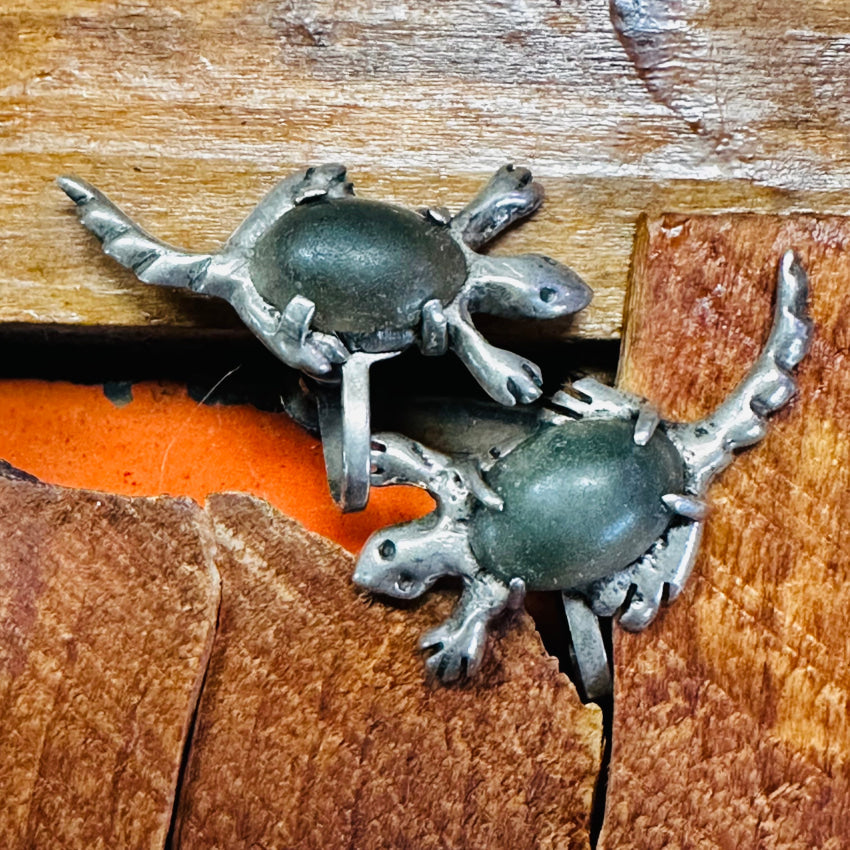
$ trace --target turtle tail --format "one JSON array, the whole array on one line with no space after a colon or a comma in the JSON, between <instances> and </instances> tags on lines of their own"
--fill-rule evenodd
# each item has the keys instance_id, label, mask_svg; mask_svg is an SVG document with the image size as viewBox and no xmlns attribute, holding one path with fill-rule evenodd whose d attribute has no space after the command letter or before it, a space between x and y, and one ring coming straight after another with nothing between
<instances>
[{"instance_id":1,"label":"turtle tail","mask_svg":"<svg viewBox=\"0 0 850 850\"><path fill-rule=\"evenodd\" d=\"M77 206L77 212L82 224L101 240L104 252L135 273L141 281L150 284L199 290L212 259L211 255L183 251L151 236L135 223L101 192L89 183L74 176L58 177L56 182Z\"/></svg>"},{"instance_id":2,"label":"turtle tail","mask_svg":"<svg viewBox=\"0 0 850 850\"><path fill-rule=\"evenodd\" d=\"M712 477L729 465L736 450L759 442L767 432L767 417L785 406L797 390L792 371L807 353L812 335L812 324L808 311L808 281L806 273L793 252L787 251L780 263L773 327L763 351L745 378L720 407L704 419L690 424L676 426L671 435L680 444L688 472L688 491L695 494L703 493Z\"/></svg>"}]
</instances>

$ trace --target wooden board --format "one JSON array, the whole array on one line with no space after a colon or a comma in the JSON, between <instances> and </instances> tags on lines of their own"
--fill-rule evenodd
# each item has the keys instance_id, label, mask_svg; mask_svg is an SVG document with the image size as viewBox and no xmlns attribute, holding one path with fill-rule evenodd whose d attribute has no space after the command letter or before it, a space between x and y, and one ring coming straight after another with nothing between
<instances>
[{"instance_id":1,"label":"wooden board","mask_svg":"<svg viewBox=\"0 0 850 850\"><path fill-rule=\"evenodd\" d=\"M571 684L546 654L527 614L505 623L476 682L460 687L429 686L416 645L419 635L447 615L454 598L434 593L421 605L392 606L356 592L351 582L353 557L253 498L235 494L213 496L208 506L219 543L223 593L221 615L180 802L177 842L180 847L403 848L586 848L593 791L601 756L601 719L598 709L581 705Z\"/></svg>"},{"instance_id":2,"label":"wooden board","mask_svg":"<svg viewBox=\"0 0 850 850\"><path fill-rule=\"evenodd\" d=\"M584 707L524 614L506 623L480 679L472 687L429 686L416 645L418 634L447 614L453 599L440 592L420 606L392 607L357 592L351 582L352 556L256 499L236 494L214 496L206 512L186 500L126 498L45 485L5 468L0 473L0 502L8 526L0 553L0 796L0 841L5 849L49 845L86 848L163 847L171 824L176 824L170 847L269 846L323 848L349 842L356 847L588 848L592 799L601 759L601 716L596 707Z\"/></svg>"},{"instance_id":3,"label":"wooden board","mask_svg":"<svg viewBox=\"0 0 850 850\"><path fill-rule=\"evenodd\" d=\"M461 206L492 170L508 160L530 165L547 187L548 202L533 221L509 234L496 249L505 252L542 251L574 266L596 290L595 303L573 324L552 324L546 334L618 338L636 218L643 210L850 210L850 66L845 60L850 6L825 0L787 7L781 0L753 4L614 0L611 5L593 0L488 3L486 13L472 0L449 3L310 0L289 5L265 0L194 0L187 3L67 0L45 5L37 0L10 0L0 15L0 188L0 323L85 327L237 329L228 308L140 284L101 255L93 240L82 232L52 179L72 170L100 185L156 234L188 248L207 250L222 241L267 189L290 170L323 161L345 161L364 195L414 205Z\"/></svg>"},{"instance_id":4,"label":"wooden board","mask_svg":"<svg viewBox=\"0 0 850 850\"><path fill-rule=\"evenodd\" d=\"M0 846L13 850L36 847L117 848L163 848L171 821L183 749L211 649L219 601L219 578L213 562L213 534L200 509L186 500L138 500L42 485L4 470L0 478L0 538L0 800Z\"/></svg>"},{"instance_id":5,"label":"wooden board","mask_svg":"<svg viewBox=\"0 0 850 850\"><path fill-rule=\"evenodd\" d=\"M836 217L668 216L650 220L638 240L621 384L656 401L666 416L690 420L702 416L722 400L754 360L768 329L778 258L792 247L809 270L816 330L811 353L798 370L800 391L791 409L777 415L767 441L737 459L710 492L714 509L692 581L681 597L640 636L617 631L615 640L616 684L612 759L602 848L651 850L670 847L841 848L850 844L850 631L847 625L850 590L850 369L848 358L850 302L850 220Z\"/></svg>"}]
</instances>

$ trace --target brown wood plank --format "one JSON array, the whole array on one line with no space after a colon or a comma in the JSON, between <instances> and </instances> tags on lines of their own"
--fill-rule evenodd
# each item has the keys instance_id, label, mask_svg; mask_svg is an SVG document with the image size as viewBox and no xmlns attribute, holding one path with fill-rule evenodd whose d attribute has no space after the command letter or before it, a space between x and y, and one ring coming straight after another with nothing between
<instances>
[{"instance_id":1,"label":"brown wood plank","mask_svg":"<svg viewBox=\"0 0 850 850\"><path fill-rule=\"evenodd\" d=\"M219 599L219 578L213 562L213 537L200 509L188 500L136 500L45 485L11 475L0 477L0 682L0 844L3 848L61 847L73 848L162 848L169 828L183 747L212 643Z\"/></svg>"},{"instance_id":2,"label":"brown wood plank","mask_svg":"<svg viewBox=\"0 0 850 850\"><path fill-rule=\"evenodd\" d=\"M798 370L800 391L791 409L780 413L766 442L737 459L712 490L713 511L694 576L684 594L643 634L616 633L616 683L613 749L602 847L647 849L672 847L841 848L850 844L850 633L846 621L850 597L850 380L848 321L850 314L850 220L841 217L669 216L649 220L638 244L621 376L623 386L656 400L667 417L698 418L720 402L753 361L767 331L778 258L788 247L798 252L809 271L816 331L811 353Z\"/></svg>"},{"instance_id":3,"label":"brown wood plank","mask_svg":"<svg viewBox=\"0 0 850 850\"><path fill-rule=\"evenodd\" d=\"M574 688L545 652L527 614L507 625L475 683L460 687L429 686L416 645L419 634L447 614L451 601L445 593L414 607L379 605L352 587L353 556L247 495L217 495L208 504L220 546L223 597L220 620L181 797L178 835L180 847L403 848L587 848L592 793L600 762L601 727L599 710L579 704Z\"/></svg>"},{"instance_id":4,"label":"brown wood plank","mask_svg":"<svg viewBox=\"0 0 850 850\"><path fill-rule=\"evenodd\" d=\"M748 4L614 1L611 8L597 0L490 2L485 15L474 0L449 3L309 0L282 6L269 0L192 0L177 7L162 0L147 3L11 0L0 15L0 262L0 322L122 329L160 327L234 329L228 309L142 285L103 257L73 219L67 201L50 182L58 174L72 170L102 186L157 234L190 248L208 249L222 240L273 183L292 169L323 161L345 161L364 195L416 205L446 204L457 209L491 171L507 160L530 165L547 187L550 199L536 219L505 237L497 251L542 251L574 266L596 290L595 303L574 324L549 327L544 333L613 339L619 335L635 222L641 211L743 209L848 211L850 207L850 66L844 59L850 7L835 0L797 4L791 17L782 0Z\"/></svg>"}]
</instances>

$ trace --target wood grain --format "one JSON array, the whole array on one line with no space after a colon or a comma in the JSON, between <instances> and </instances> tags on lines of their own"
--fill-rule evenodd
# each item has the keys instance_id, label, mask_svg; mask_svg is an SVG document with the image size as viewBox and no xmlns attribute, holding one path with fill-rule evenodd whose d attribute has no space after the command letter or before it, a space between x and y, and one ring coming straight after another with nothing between
<instances>
[{"instance_id":1,"label":"wood grain","mask_svg":"<svg viewBox=\"0 0 850 850\"><path fill-rule=\"evenodd\" d=\"M592 798L600 766L602 730L599 709L583 706L555 660L547 656L528 616L508 622L476 684L452 688L428 685L416 645L418 634L447 615L453 601L445 591L421 606L392 608L356 592L351 582L353 556L260 501L244 495L214 495L205 512L186 499L135 499L45 485L5 465L0 468L0 505L6 526L0 553L0 845L9 849L42 846L93 848L161 848L173 822L172 847L338 847L588 848Z\"/></svg>"},{"instance_id":2,"label":"wood grain","mask_svg":"<svg viewBox=\"0 0 850 850\"><path fill-rule=\"evenodd\" d=\"M777 415L767 441L738 458L711 491L713 510L695 573L685 593L641 635L618 633L615 640L616 676L614 736L605 825L600 847L649 849L670 847L841 848L850 843L850 631L847 626L850 586L850 372L848 361L850 301L850 220L841 217L669 216L649 220L638 244L621 376L623 385L656 401L667 416L689 420L703 415L722 400L755 358L768 329L778 258L793 247L809 271L816 331L811 353L798 370L800 391L791 409Z\"/></svg>"},{"instance_id":3,"label":"wood grain","mask_svg":"<svg viewBox=\"0 0 850 850\"><path fill-rule=\"evenodd\" d=\"M223 240L277 178L305 164L344 160L364 195L414 205L461 206L491 171L507 160L530 165L548 189L548 201L534 220L503 238L498 252L544 251L576 268L596 290L595 303L575 323L546 327L545 334L613 338L619 335L635 223L641 211L745 209L771 212L807 209L850 211L850 66L846 61L850 6L825 0L794 6L792 16L780 0L755 4L612 0L613 16L600 0L497 0L483 8L472 0L439 4L418 0L397 3L253 0L195 0L175 6L166 0L65 0L47 5L34 0L10 0L0 15L0 188L0 323L56 324L85 327L237 329L229 309L188 296L145 287L105 257L74 220L67 201L51 183L55 175L73 170L102 187L157 234L187 248L208 249Z\"/></svg>"},{"instance_id":4,"label":"wood grain","mask_svg":"<svg viewBox=\"0 0 850 850\"><path fill-rule=\"evenodd\" d=\"M458 687L429 686L416 645L419 634L446 615L453 600L440 593L420 605L393 607L357 593L351 584L352 556L255 499L233 494L212 496L208 506L219 540L223 595L221 615L180 802L177 838L180 847L403 848L587 848L592 793L600 765L601 719L597 708L581 706L573 687L544 650L527 614L506 624L475 684Z\"/></svg>"},{"instance_id":5,"label":"wood grain","mask_svg":"<svg viewBox=\"0 0 850 850\"><path fill-rule=\"evenodd\" d=\"M0 550L0 837L1 847L162 848L170 825L183 748L211 648L219 600L219 579L213 562L214 544L211 530L200 509L189 501L132 499L47 486L3 469L0 478L0 512L3 544Z\"/></svg>"}]
</instances>

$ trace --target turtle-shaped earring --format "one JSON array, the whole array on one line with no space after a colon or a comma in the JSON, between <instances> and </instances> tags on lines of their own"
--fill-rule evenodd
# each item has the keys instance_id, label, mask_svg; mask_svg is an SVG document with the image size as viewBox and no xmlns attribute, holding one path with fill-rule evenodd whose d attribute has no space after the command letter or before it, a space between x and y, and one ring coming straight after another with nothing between
<instances>
[{"instance_id":1,"label":"turtle-shaped earring","mask_svg":"<svg viewBox=\"0 0 850 850\"><path fill-rule=\"evenodd\" d=\"M476 251L513 223L536 211L544 194L527 169L504 166L457 216L436 208L415 213L393 205L356 198L342 165L323 165L296 173L276 186L216 253L193 253L174 248L146 233L96 188L75 176L59 177L58 184L77 205L81 223L102 241L104 251L147 283L190 290L228 300L243 321L280 360L318 380L319 421L331 493L345 511L362 509L368 500L370 459L369 369L375 361L391 357L416 343L425 355L441 355L451 347L491 397L506 406L539 398L542 381L538 366L521 356L489 345L474 326L469 313L482 312L508 317L555 318L573 314L588 305L592 291L570 268L537 253L513 257L484 256Z\"/></svg>"},{"instance_id":2,"label":"turtle-shaped earring","mask_svg":"<svg viewBox=\"0 0 850 850\"><path fill-rule=\"evenodd\" d=\"M484 655L489 623L506 609L521 605L526 589L562 591L581 683L588 698L599 696L610 686L608 661L596 617L618 614L620 625L639 631L654 619L666 590L671 600L682 590L695 560L706 514L705 496L710 480L732 462L736 450L759 442L767 432L766 416L784 406L796 392L791 372L808 350L812 327L807 312L807 276L790 251L781 259L773 327L764 349L746 377L715 412L695 423L663 421L649 402L588 378L575 382L571 392L558 392L529 427L515 425L507 439L474 458L454 459L397 434L377 434L373 443L373 485L410 484L424 488L437 500L437 510L424 518L375 532L365 544L356 563L354 580L360 587L401 599L418 598L442 576L458 576L464 584L460 602L450 619L423 637L421 647L432 652L426 663L430 671L445 682L476 673Z\"/></svg>"}]
</instances>

